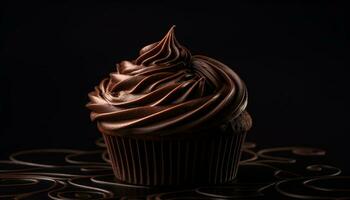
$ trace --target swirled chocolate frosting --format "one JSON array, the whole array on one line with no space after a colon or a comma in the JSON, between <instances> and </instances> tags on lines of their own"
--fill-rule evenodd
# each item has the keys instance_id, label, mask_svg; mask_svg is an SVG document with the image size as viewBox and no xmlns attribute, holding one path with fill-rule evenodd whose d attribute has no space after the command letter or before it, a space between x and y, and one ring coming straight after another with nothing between
<instances>
[{"instance_id":1,"label":"swirled chocolate frosting","mask_svg":"<svg viewBox=\"0 0 350 200\"><path fill-rule=\"evenodd\" d=\"M200 55L191 55L190 51L179 43L175 38L173 26L161 41L143 47L139 53L139 57L132 61L123 61L117 65L116 71L111 73L109 77L103 80L89 95L90 101L87 106L91 111L91 119L97 122L99 130L106 134L119 135L146 135L161 136L189 132L199 132L204 129L213 127L233 120L245 110L247 103L247 91L244 83L234 71L224 64L214 59Z\"/></svg>"}]
</instances>

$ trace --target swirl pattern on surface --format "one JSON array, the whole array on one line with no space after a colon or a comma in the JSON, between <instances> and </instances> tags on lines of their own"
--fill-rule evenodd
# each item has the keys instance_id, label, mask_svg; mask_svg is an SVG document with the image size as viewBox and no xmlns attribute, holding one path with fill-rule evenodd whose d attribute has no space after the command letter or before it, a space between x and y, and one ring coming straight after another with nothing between
<instances>
[{"instance_id":1,"label":"swirl pattern on surface","mask_svg":"<svg viewBox=\"0 0 350 200\"><path fill-rule=\"evenodd\" d=\"M161 187L152 187L127 184L116 179L109 164L109 158L102 140L100 139L95 142L99 147L90 151L63 149L51 149L29 150L14 153L10 155L10 160L0 161L0 199L112 199L145 199L150 200L155 199L159 200L164 199L255 199L263 200L268 199L350 199L349 176L340 175L341 169L328 165L320 164L320 160L324 160L325 150L307 147L282 147L262 149L258 149L254 143L245 143L239 169L236 180L222 185L211 186L207 185L181 188Z\"/></svg>"}]
</instances>

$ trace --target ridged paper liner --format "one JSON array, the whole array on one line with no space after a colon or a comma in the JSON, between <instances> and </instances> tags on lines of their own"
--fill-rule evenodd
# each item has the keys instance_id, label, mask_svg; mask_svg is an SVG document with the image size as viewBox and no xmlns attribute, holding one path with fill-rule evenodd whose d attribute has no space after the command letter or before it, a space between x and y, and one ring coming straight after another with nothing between
<instances>
[{"instance_id":1,"label":"ridged paper liner","mask_svg":"<svg viewBox=\"0 0 350 200\"><path fill-rule=\"evenodd\" d=\"M235 178L241 154L241 148L245 138L245 133L238 133L226 136L218 136L210 138L200 139L142 140L144 139L135 139L127 137L113 136L104 134L104 138L106 143L114 173L117 179L133 184L144 185L168 185L191 184L221 184L232 180Z\"/></svg>"}]
</instances>

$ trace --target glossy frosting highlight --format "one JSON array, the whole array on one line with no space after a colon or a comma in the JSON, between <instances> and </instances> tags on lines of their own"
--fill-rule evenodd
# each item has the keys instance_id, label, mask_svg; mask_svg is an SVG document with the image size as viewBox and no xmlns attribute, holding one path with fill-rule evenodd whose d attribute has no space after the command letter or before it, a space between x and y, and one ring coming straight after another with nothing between
<instances>
[{"instance_id":1,"label":"glossy frosting highlight","mask_svg":"<svg viewBox=\"0 0 350 200\"><path fill-rule=\"evenodd\" d=\"M174 34L174 27L172 27L162 40L147 46L141 49L139 57L132 61L123 61L117 65L117 71L110 74L109 78L104 79L89 95L90 101L87 106L91 111L91 119L97 122L99 129L106 134L119 135L136 135L143 134L160 136L188 132L200 132L199 130L212 127L233 120L245 110L247 103L247 91L243 82L236 73L227 66L217 60L201 55L192 56L188 49L178 43Z\"/></svg>"}]
</instances>

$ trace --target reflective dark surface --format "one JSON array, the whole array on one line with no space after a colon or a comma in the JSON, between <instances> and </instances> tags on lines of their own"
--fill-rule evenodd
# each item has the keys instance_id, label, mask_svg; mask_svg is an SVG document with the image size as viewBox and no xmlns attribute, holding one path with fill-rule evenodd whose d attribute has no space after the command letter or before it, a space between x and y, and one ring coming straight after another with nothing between
<instances>
[{"instance_id":1,"label":"reflective dark surface","mask_svg":"<svg viewBox=\"0 0 350 200\"><path fill-rule=\"evenodd\" d=\"M96 141L96 148L89 151L65 149L41 149L21 151L11 154L8 160L0 161L0 198L41 199L150 199L242 199L350 199L350 176L341 176L342 171L337 167L325 164L326 152L321 149L306 147L278 147L259 149L255 143L245 143L237 179L224 185L206 186L196 186L184 188L178 187L162 187L155 188L126 184L115 179L110 164L102 138Z\"/></svg>"}]
</instances>

